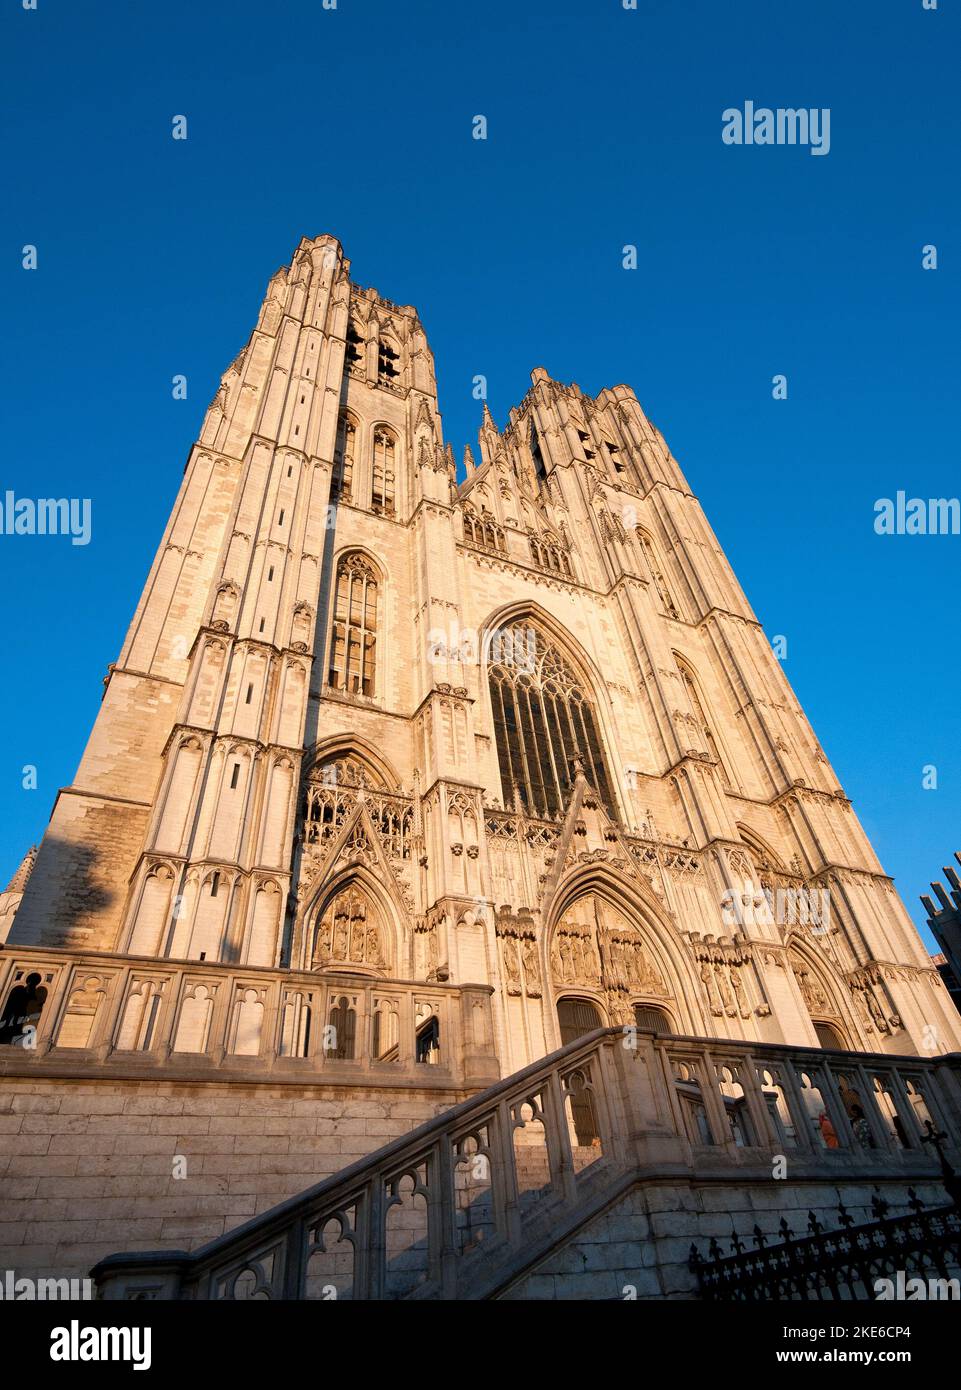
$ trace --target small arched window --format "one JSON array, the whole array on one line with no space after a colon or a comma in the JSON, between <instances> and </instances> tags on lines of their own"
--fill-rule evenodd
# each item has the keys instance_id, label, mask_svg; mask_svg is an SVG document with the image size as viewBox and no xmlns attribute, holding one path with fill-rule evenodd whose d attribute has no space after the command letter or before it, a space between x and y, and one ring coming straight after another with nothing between
<instances>
[{"instance_id":1,"label":"small arched window","mask_svg":"<svg viewBox=\"0 0 961 1390\"><path fill-rule=\"evenodd\" d=\"M356 694L373 695L375 687L376 638L378 615L378 581L373 565L362 554L353 553L340 559L337 570L328 674L328 684L332 689Z\"/></svg>"},{"instance_id":2,"label":"small arched window","mask_svg":"<svg viewBox=\"0 0 961 1390\"><path fill-rule=\"evenodd\" d=\"M636 533L645 557L663 611L670 617L675 619L679 617L677 608L661 569L656 550L650 537L641 528L636 528Z\"/></svg>"},{"instance_id":3,"label":"small arched window","mask_svg":"<svg viewBox=\"0 0 961 1390\"><path fill-rule=\"evenodd\" d=\"M532 530L528 537L531 556L534 564L538 567L566 577L572 577L571 565L566 551L552 535L546 534L542 537Z\"/></svg>"},{"instance_id":4,"label":"small arched window","mask_svg":"<svg viewBox=\"0 0 961 1390\"><path fill-rule=\"evenodd\" d=\"M505 548L504 531L485 507L479 516L472 507L466 505L463 512L464 538L467 543L478 548L484 548L504 552Z\"/></svg>"},{"instance_id":5,"label":"small arched window","mask_svg":"<svg viewBox=\"0 0 961 1390\"><path fill-rule=\"evenodd\" d=\"M391 433L383 428L378 428L374 434L371 501L372 510L376 513L387 516L394 516L395 442Z\"/></svg>"},{"instance_id":6,"label":"small arched window","mask_svg":"<svg viewBox=\"0 0 961 1390\"><path fill-rule=\"evenodd\" d=\"M691 709L710 755L717 765L723 785L727 788L731 788L730 778L699 694L697 684L692 672L688 668L675 654L676 665L687 693Z\"/></svg>"},{"instance_id":7,"label":"small arched window","mask_svg":"<svg viewBox=\"0 0 961 1390\"><path fill-rule=\"evenodd\" d=\"M357 433L355 420L346 412L342 412L339 419L337 437L335 447L333 472L331 486L331 500L351 501L352 495Z\"/></svg>"},{"instance_id":8,"label":"small arched window","mask_svg":"<svg viewBox=\"0 0 961 1390\"><path fill-rule=\"evenodd\" d=\"M605 438L604 443L614 471L615 476L626 474L628 471L627 466L622 459L620 448Z\"/></svg>"},{"instance_id":9,"label":"small arched window","mask_svg":"<svg viewBox=\"0 0 961 1390\"><path fill-rule=\"evenodd\" d=\"M530 425L529 445L536 475L539 480L545 480L547 476L546 468L536 427L532 418Z\"/></svg>"}]
</instances>

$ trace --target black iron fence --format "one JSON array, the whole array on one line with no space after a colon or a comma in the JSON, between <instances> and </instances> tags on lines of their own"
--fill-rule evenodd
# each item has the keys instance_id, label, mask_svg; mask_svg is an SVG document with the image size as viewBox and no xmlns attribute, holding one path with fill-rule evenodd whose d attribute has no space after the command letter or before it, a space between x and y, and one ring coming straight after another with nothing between
<instances>
[{"instance_id":1,"label":"black iron fence","mask_svg":"<svg viewBox=\"0 0 961 1390\"><path fill-rule=\"evenodd\" d=\"M751 1251L733 1230L730 1240L731 1253L726 1255L717 1240L712 1238L706 1259L691 1245L690 1265L697 1277L703 1300L729 1301L874 1300L880 1298L958 1297L961 1292L961 1214L954 1204L926 1210L912 1188L908 1188L910 1214L888 1217L889 1203L877 1193L871 1202L875 1221L857 1226L838 1195L838 1229L828 1232L812 1212L808 1215L807 1234L796 1236L784 1217L780 1224L781 1241L774 1243L755 1225ZM911 1284L911 1280L923 1280L923 1289Z\"/></svg>"}]
</instances>

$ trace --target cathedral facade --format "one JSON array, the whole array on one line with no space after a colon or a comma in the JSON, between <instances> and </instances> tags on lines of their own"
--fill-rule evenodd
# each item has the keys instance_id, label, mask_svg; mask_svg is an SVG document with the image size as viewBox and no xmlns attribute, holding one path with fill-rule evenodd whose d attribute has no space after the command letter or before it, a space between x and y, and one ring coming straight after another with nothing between
<instances>
[{"instance_id":1,"label":"cathedral facade","mask_svg":"<svg viewBox=\"0 0 961 1390\"><path fill-rule=\"evenodd\" d=\"M305 1059L322 1043L337 1058L391 1059L403 1045L427 1061L472 1025L470 1009L440 1016L430 986L476 987L491 1003L479 1028L505 1076L601 1024L683 1035L924 1056L961 1049L959 1018L890 880L883 871L677 461L627 385L589 396L540 370L500 433L485 406L476 457L467 449L463 482L442 432L432 354L416 311L355 285L338 241L308 238L269 283L257 324L210 405L73 785L61 791L9 930L8 953L44 948L82 956L101 993L111 982L98 957L130 961L113 1047L146 1046L160 986L150 963L189 962L247 973L228 1051ZM203 1052L214 996L198 984L178 1002L181 1045ZM272 1012L257 1001L263 971L297 978ZM409 1021L394 1008L395 984L423 986ZM323 1017L302 982L324 981ZM65 995L68 1015L87 986L78 976Z\"/></svg>"}]
</instances>

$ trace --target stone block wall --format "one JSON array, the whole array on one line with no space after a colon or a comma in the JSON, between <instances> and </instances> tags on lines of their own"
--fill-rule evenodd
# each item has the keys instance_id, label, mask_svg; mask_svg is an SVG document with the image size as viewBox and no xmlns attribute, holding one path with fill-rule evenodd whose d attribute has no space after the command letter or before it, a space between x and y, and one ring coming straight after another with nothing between
<instances>
[{"instance_id":1,"label":"stone block wall","mask_svg":"<svg viewBox=\"0 0 961 1390\"><path fill-rule=\"evenodd\" d=\"M723 1182L695 1186L681 1180L637 1185L500 1295L507 1301L698 1299L697 1281L688 1264L692 1242L705 1258L713 1236L729 1255L732 1230L736 1231L747 1251L753 1249L753 1231L757 1225L772 1245L781 1243L779 1224L784 1217L796 1238L806 1235L810 1211L827 1231L839 1230L838 1192L856 1225L873 1222L871 1199L879 1192L890 1204L889 1216L909 1215L905 1183L853 1184L757 1182L738 1184ZM939 1183L919 1183L914 1188L926 1207L946 1206L949 1198Z\"/></svg>"},{"instance_id":2,"label":"stone block wall","mask_svg":"<svg viewBox=\"0 0 961 1390\"><path fill-rule=\"evenodd\" d=\"M406 1133L467 1096L468 1092L393 1087L261 1085L240 1083L196 1084L128 1080L83 1082L7 1076L0 1101L0 1267L35 1277L85 1275L98 1260L118 1250L195 1249Z\"/></svg>"}]
</instances>

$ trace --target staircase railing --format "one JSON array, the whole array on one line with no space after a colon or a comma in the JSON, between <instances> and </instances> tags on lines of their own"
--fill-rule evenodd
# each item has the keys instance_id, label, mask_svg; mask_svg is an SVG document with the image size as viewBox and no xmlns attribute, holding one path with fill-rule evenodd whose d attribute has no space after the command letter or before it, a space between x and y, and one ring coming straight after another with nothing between
<instances>
[{"instance_id":1,"label":"staircase railing","mask_svg":"<svg viewBox=\"0 0 961 1390\"><path fill-rule=\"evenodd\" d=\"M927 1142L934 1126L945 1152L961 1150L961 1057L900 1057L653 1035L610 1028L596 1031L495 1085L309 1190L190 1254L176 1251L110 1256L92 1271L102 1298L315 1299L484 1298L503 1288L631 1186L646 1178L771 1180L771 1155L789 1155L795 1181L938 1180L938 1162Z\"/></svg>"}]
</instances>

